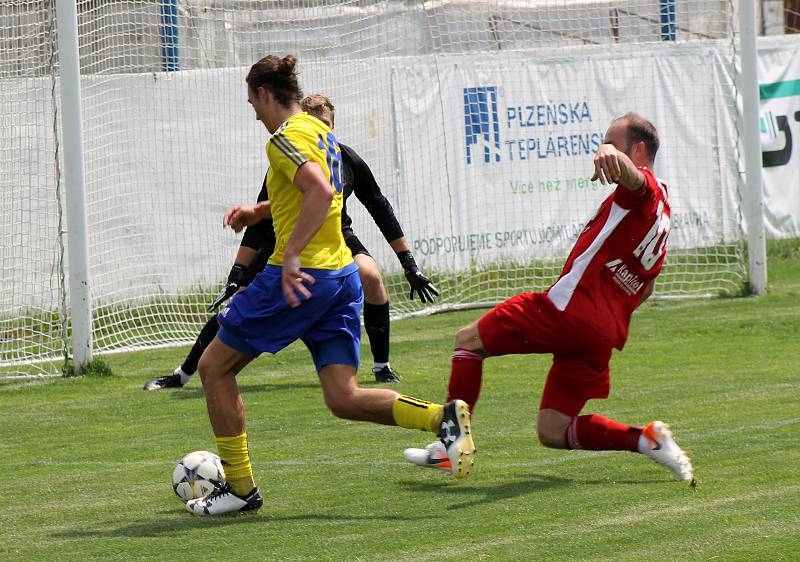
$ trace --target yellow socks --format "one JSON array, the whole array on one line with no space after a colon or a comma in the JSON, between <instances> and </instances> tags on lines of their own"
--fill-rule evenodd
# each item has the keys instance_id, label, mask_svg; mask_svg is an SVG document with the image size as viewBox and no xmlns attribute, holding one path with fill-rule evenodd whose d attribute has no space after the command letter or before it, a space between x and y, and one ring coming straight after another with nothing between
<instances>
[{"instance_id":1,"label":"yellow socks","mask_svg":"<svg viewBox=\"0 0 800 562\"><path fill-rule=\"evenodd\" d=\"M438 434L443 415L443 406L404 395L400 395L395 400L392 407L392 411L393 417L397 425L405 428L426 430L436 434Z\"/></svg>"},{"instance_id":2,"label":"yellow socks","mask_svg":"<svg viewBox=\"0 0 800 562\"><path fill-rule=\"evenodd\" d=\"M245 496L256 487L254 481L252 467L250 462L247 441L247 433L236 436L216 438L216 445L225 470L226 480L235 494Z\"/></svg>"}]
</instances>

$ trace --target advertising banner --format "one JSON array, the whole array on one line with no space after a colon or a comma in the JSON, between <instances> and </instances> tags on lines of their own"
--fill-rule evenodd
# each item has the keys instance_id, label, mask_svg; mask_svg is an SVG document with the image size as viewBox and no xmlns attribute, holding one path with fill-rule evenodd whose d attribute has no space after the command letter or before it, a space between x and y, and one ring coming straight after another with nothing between
<instances>
[{"instance_id":1,"label":"advertising banner","mask_svg":"<svg viewBox=\"0 0 800 562\"><path fill-rule=\"evenodd\" d=\"M800 237L800 44L795 40L794 45L784 42L777 43L773 46L763 43L759 50L760 130L761 136L764 190L765 226L768 238Z\"/></svg>"},{"instance_id":2,"label":"advertising banner","mask_svg":"<svg viewBox=\"0 0 800 562\"><path fill-rule=\"evenodd\" d=\"M721 100L727 95L717 72L718 60L711 51L678 49L659 53L630 53L627 57L575 56L547 61L512 54L490 62L438 59L436 64L397 68L393 75L398 143L402 150L400 169L409 188L407 197L427 198L426 212L416 217L406 217L415 253L436 267L462 269L500 261L561 260L612 187L589 181L593 173L592 159L612 119L632 110L650 119L659 130L662 145L654 170L671 188L674 226L670 241L672 248L712 246L735 234L735 166L727 165L716 140L722 135L719 123L732 120Z\"/></svg>"}]
</instances>

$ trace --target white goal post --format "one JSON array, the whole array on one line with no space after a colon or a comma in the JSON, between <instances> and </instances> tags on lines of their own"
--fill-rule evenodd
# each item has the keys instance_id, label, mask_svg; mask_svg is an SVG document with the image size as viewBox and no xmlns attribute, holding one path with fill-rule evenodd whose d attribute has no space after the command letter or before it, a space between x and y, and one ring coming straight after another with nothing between
<instances>
[{"instance_id":1,"label":"white goal post","mask_svg":"<svg viewBox=\"0 0 800 562\"><path fill-rule=\"evenodd\" d=\"M748 283L759 293L766 289L763 223L760 210L757 85L754 73L755 29L746 19L756 11L751 0L303 0L14 0L0 4L0 165L0 188L9 211L1 219L3 295L0 304L0 377L55 373L68 355L79 368L96 353L193 342L232 262L240 238L220 228L222 213L232 204L255 201L266 167L264 130L247 103L244 78L250 65L265 54L298 54L301 85L307 94L324 92L337 105L336 136L365 158L395 210L420 267L443 293L434 306L411 302L398 261L363 208L354 199L348 202L355 230L382 268L394 317L492 304L521 291L545 289L557 276L568 249L609 189L589 181L592 155L612 118L632 110L652 119L662 138L655 171L671 186L673 221L668 261L656 287L656 297L675 298L744 294ZM743 237L743 212L748 212L749 249Z\"/></svg>"}]
</instances>

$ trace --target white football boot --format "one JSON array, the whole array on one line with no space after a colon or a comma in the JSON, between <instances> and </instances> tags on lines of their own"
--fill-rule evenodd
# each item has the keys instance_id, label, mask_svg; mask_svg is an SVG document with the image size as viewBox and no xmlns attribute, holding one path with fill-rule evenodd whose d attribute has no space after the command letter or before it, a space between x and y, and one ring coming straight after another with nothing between
<instances>
[{"instance_id":1,"label":"white football boot","mask_svg":"<svg viewBox=\"0 0 800 562\"><path fill-rule=\"evenodd\" d=\"M186 509L196 515L219 515L238 512L244 512L258 509L264 504L258 488L254 488L247 496L237 496L231 489L227 482L222 487L215 490L203 497L186 502Z\"/></svg>"},{"instance_id":2,"label":"white football boot","mask_svg":"<svg viewBox=\"0 0 800 562\"><path fill-rule=\"evenodd\" d=\"M673 472L680 481L691 481L692 486L696 485L693 473L693 468L688 456L675 442L667 425L661 421L654 421L647 425L641 432L645 442L640 441L639 451L646 455L656 462L666 467Z\"/></svg>"},{"instance_id":3,"label":"white football boot","mask_svg":"<svg viewBox=\"0 0 800 562\"><path fill-rule=\"evenodd\" d=\"M441 441L437 440L429 444L424 448L406 448L403 453L406 460L421 467L436 468L450 473L452 466L445 447Z\"/></svg>"},{"instance_id":4,"label":"white football boot","mask_svg":"<svg viewBox=\"0 0 800 562\"><path fill-rule=\"evenodd\" d=\"M440 440L429 444L424 449L416 448L409 448L404 450L404 457L410 462L419 466L433 468L438 468L449 472L459 479L468 475L473 467L475 448L471 433L469 406L463 400L454 400L445 404L439 435Z\"/></svg>"}]
</instances>

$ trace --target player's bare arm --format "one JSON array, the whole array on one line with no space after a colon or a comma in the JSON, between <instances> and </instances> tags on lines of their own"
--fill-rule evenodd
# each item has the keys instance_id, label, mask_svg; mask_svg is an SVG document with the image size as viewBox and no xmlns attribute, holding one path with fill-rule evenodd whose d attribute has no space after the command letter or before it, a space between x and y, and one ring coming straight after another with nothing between
<instances>
[{"instance_id":1,"label":"player's bare arm","mask_svg":"<svg viewBox=\"0 0 800 562\"><path fill-rule=\"evenodd\" d=\"M593 160L594 166L594 174L591 179L592 181L599 180L602 184L613 183L621 184L633 192L638 191L643 187L645 179L643 173L639 171L628 156L611 144L603 144L598 149Z\"/></svg>"},{"instance_id":2,"label":"player's bare arm","mask_svg":"<svg viewBox=\"0 0 800 562\"><path fill-rule=\"evenodd\" d=\"M234 264L238 264L247 267L251 264L258 250L245 246L240 246L235 257Z\"/></svg>"},{"instance_id":3,"label":"player's bare arm","mask_svg":"<svg viewBox=\"0 0 800 562\"><path fill-rule=\"evenodd\" d=\"M241 232L245 227L254 225L261 221L272 217L271 212L270 200L260 202L255 205L241 205L230 207L226 213L223 220L223 226L229 226L237 233Z\"/></svg>"},{"instance_id":4,"label":"player's bare arm","mask_svg":"<svg viewBox=\"0 0 800 562\"><path fill-rule=\"evenodd\" d=\"M307 300L311 295L310 291L304 286L303 282L314 283L314 277L300 270L299 255L305 247L319 230L324 222L334 195L333 188L319 165L315 162L310 161L303 164L298 170L294 179L294 184L303 194L303 200L296 225L288 240L284 251L283 260L282 286L284 295L291 307L296 307L301 304L296 294L300 295Z\"/></svg>"},{"instance_id":5,"label":"player's bare arm","mask_svg":"<svg viewBox=\"0 0 800 562\"><path fill-rule=\"evenodd\" d=\"M207 309L207 312L213 312L225 301L239 291L244 289L243 282L247 269L252 262L258 250L241 244L228 277L226 284L216 298Z\"/></svg>"},{"instance_id":6,"label":"player's bare arm","mask_svg":"<svg viewBox=\"0 0 800 562\"><path fill-rule=\"evenodd\" d=\"M397 254L406 251L410 251L410 247L405 237L404 236L391 241L389 244L393 251Z\"/></svg>"}]
</instances>

